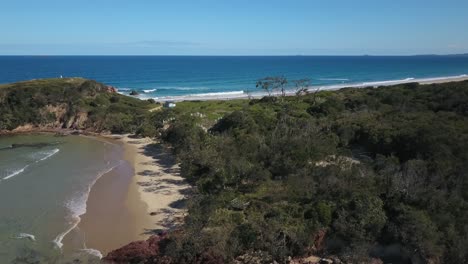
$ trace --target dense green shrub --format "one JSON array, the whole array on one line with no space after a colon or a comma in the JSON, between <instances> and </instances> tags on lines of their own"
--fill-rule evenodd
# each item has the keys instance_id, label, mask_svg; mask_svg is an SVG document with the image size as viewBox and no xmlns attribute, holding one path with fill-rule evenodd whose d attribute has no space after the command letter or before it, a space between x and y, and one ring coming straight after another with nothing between
<instances>
[{"instance_id":1,"label":"dense green shrub","mask_svg":"<svg viewBox=\"0 0 468 264\"><path fill-rule=\"evenodd\" d=\"M357 262L369 261L369 254L389 262L404 263L412 259L427 262L436 260L446 263L462 263L467 261L468 220L468 164L468 119L467 115L468 82L425 85L409 84L377 88L349 89L333 92L326 91L295 98L253 100L227 114L210 128L204 130L190 112L174 111L168 130L161 130L160 122L153 122L166 141L172 144L181 163L182 175L197 187L197 192L189 206L189 213L183 230L185 234L198 234L184 239L197 247L174 247L174 260L185 250L192 250L194 255L204 252L213 252L227 260L254 252L264 252L265 260L271 258L284 262L288 257L312 254L335 254L346 260ZM325 242L320 252L314 251L314 236L321 230L326 230ZM384 250L392 247L399 250ZM208 108L213 106L203 103Z\"/></svg>"},{"instance_id":2,"label":"dense green shrub","mask_svg":"<svg viewBox=\"0 0 468 264\"><path fill-rule=\"evenodd\" d=\"M19 126L27 124L46 126L52 124L56 121L65 125L74 120L77 114L85 113L88 119L84 128L99 131L109 131L117 133L123 133L134 132L141 124L148 112L148 106L152 103L109 92L105 85L94 81L77 78L70 78L66 79L50 79L38 80L16 83L0 87L0 130L11 130ZM63 118L58 121L54 113L49 113L48 107L57 107L66 112Z\"/></svg>"}]
</instances>

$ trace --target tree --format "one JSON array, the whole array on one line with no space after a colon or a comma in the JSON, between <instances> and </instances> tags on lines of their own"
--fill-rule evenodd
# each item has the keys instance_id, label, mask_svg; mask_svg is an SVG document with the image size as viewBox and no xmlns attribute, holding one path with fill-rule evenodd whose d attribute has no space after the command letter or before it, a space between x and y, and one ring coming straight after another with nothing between
<instances>
[{"instance_id":1,"label":"tree","mask_svg":"<svg viewBox=\"0 0 468 264\"><path fill-rule=\"evenodd\" d=\"M309 90L308 90L311 85L311 83L310 79L300 79L298 80L294 80L293 82L296 88L295 94L297 95L295 96L299 96L303 95L308 94Z\"/></svg>"},{"instance_id":2,"label":"tree","mask_svg":"<svg viewBox=\"0 0 468 264\"><path fill-rule=\"evenodd\" d=\"M286 86L288 82L286 78L282 76L278 77L268 77L261 79L257 81L256 85L257 89L259 87L267 92L270 97L274 91L280 91L281 95L284 97L286 94Z\"/></svg>"}]
</instances>

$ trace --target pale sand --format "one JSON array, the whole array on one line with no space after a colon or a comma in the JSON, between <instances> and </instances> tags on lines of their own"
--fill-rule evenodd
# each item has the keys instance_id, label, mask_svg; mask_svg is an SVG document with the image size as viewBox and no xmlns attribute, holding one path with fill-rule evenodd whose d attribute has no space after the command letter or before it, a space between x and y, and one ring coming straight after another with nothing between
<instances>
[{"instance_id":1,"label":"pale sand","mask_svg":"<svg viewBox=\"0 0 468 264\"><path fill-rule=\"evenodd\" d=\"M408 83L431 84L466 81L468 79L468 75L460 75L458 76L438 77L432 78L410 79L405 80L383 81L378 81L366 83L350 84L321 85L309 87L309 91L313 92L316 90L337 90L345 88L359 88L372 87L389 86ZM246 99L251 98L258 99L268 95L268 94L262 91L254 91L249 94L247 93L241 93L231 92L215 94L196 95L169 96L156 98L152 98L157 102L173 101L177 102L186 101L199 101L222 100ZM290 90L286 91L286 96L295 96L295 92ZM276 91L271 94L275 96L281 96L280 92Z\"/></svg>"},{"instance_id":2,"label":"pale sand","mask_svg":"<svg viewBox=\"0 0 468 264\"><path fill-rule=\"evenodd\" d=\"M87 210L85 214L81 216L81 220L78 226L74 231L75 235L71 234L66 237L65 246L69 245L73 245L73 238L77 238L84 245L76 245L76 241L74 248L79 247L98 250L104 255L112 250L123 246L131 242L145 238L144 229L151 227L150 217L146 217L146 205L140 199L136 186L132 185L134 170L130 162L124 161L112 171L104 175L96 181L92 188L87 201Z\"/></svg>"},{"instance_id":3,"label":"pale sand","mask_svg":"<svg viewBox=\"0 0 468 264\"><path fill-rule=\"evenodd\" d=\"M124 161L117 168L99 178L92 188L87 201L87 212L81 217L81 221L77 227L70 236L66 237L65 245L75 245L78 241L85 244L80 246L98 250L104 255L131 242L144 239L155 233L172 228L181 222L186 211L183 207L185 198L190 188L179 175L179 169L173 156L160 145L154 144L151 139L134 139L127 136L114 135L106 137L116 139L124 145Z\"/></svg>"},{"instance_id":4,"label":"pale sand","mask_svg":"<svg viewBox=\"0 0 468 264\"><path fill-rule=\"evenodd\" d=\"M166 230L172 228L178 224L186 213L184 206L186 197L191 188L180 175L180 169L172 154L160 144L153 144L152 140L147 138L141 139L135 138L131 138L127 135L119 140L125 143L126 153L128 160L133 159L133 166L135 169L135 175L133 178L133 183L137 188L141 200L146 204L147 214L151 215L151 219L154 225L150 228L155 231L162 230Z\"/></svg>"},{"instance_id":5,"label":"pale sand","mask_svg":"<svg viewBox=\"0 0 468 264\"><path fill-rule=\"evenodd\" d=\"M452 82L457 82L464 81L468 80L468 76L464 76L466 77L462 77L444 78L438 78L430 79L426 80L418 81L418 83L423 84L434 84Z\"/></svg>"}]
</instances>

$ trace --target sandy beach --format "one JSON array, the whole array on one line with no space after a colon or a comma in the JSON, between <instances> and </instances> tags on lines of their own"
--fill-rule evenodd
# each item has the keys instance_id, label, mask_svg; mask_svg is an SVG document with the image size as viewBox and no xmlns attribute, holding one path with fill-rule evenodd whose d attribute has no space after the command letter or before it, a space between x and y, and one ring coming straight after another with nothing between
<instances>
[{"instance_id":1,"label":"sandy beach","mask_svg":"<svg viewBox=\"0 0 468 264\"><path fill-rule=\"evenodd\" d=\"M321 85L309 87L309 91L322 90L337 90L345 88L361 88L370 87L389 86L408 83L431 84L465 81L468 80L468 75L460 75L458 76L438 77L417 79L411 78L399 80L395 80L379 81L363 83L354 83L330 85ZM241 91L235 91L233 92L227 92L207 94L197 94L177 96L157 97L152 99L159 102L172 101L178 102L183 101L198 101L221 100L226 100L243 99L254 98L259 99L269 94L262 91L256 91L248 93ZM295 91L289 90L285 92L287 96L295 96ZM277 96L282 95L276 91L271 94Z\"/></svg>"},{"instance_id":2,"label":"sandy beach","mask_svg":"<svg viewBox=\"0 0 468 264\"><path fill-rule=\"evenodd\" d=\"M138 193L141 199L146 205L147 214L151 216L151 220L153 224L152 230L147 230L156 232L174 227L185 213L184 206L186 196L190 190L190 187L180 175L180 169L173 155L161 144L155 143L150 139L146 138L142 139L133 139L127 135L120 139L125 145L127 159L133 161L133 165L135 170L135 174L133 178L132 185L137 186Z\"/></svg>"},{"instance_id":3,"label":"sandy beach","mask_svg":"<svg viewBox=\"0 0 468 264\"><path fill-rule=\"evenodd\" d=\"M85 242L84 248L99 250L103 256L112 250L123 246L131 242L148 238L152 234L169 229L178 224L185 213L183 207L185 197L189 189L189 185L185 183L179 174L179 169L172 155L159 144L153 144L152 140L147 138L141 139L132 138L128 136L113 135L108 137L121 143L124 149L124 156L121 164L108 173L99 178L92 188L87 201L87 212L81 217L81 221L74 232L79 234ZM77 236L72 235L65 239L65 244L73 244L72 238Z\"/></svg>"}]
</instances>

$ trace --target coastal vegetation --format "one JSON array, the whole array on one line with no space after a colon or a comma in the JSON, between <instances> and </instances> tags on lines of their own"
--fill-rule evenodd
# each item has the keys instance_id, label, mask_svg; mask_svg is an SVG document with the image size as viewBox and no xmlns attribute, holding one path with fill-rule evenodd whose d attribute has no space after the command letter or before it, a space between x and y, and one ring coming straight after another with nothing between
<instances>
[{"instance_id":1,"label":"coastal vegetation","mask_svg":"<svg viewBox=\"0 0 468 264\"><path fill-rule=\"evenodd\" d=\"M107 131L118 133L131 132L156 138L171 146L180 164L182 176L195 187L187 202L188 214L182 227L152 240L152 251L147 255L130 254L125 261L133 263L268 263L285 263L314 255L348 263L435 263L466 263L468 259L468 125L468 81L423 85L411 83L387 87L354 88L308 93L304 90L305 79L298 84L298 96L267 97L248 100L180 102L176 107L149 111L156 107L155 103L118 95L98 82L82 80L49 80L15 84L0 88L0 129L9 130L28 124L39 126L55 124L71 128L79 113L88 117L78 127L100 132ZM50 110L60 105L67 111L62 115Z\"/></svg>"},{"instance_id":2,"label":"coastal vegetation","mask_svg":"<svg viewBox=\"0 0 468 264\"><path fill-rule=\"evenodd\" d=\"M134 131L139 126L150 108L155 106L150 102L121 95L117 93L115 88L90 80L79 78L64 78L62 79L45 79L22 82L0 86L0 129L5 131L24 126L40 127L44 129L53 128L85 129L97 132L108 131L115 133L122 133Z\"/></svg>"},{"instance_id":3,"label":"coastal vegetation","mask_svg":"<svg viewBox=\"0 0 468 264\"><path fill-rule=\"evenodd\" d=\"M154 113L151 120L162 139L171 145L180 162L183 176L196 187L196 192L189 200L189 213L182 229L165 239L158 254L174 263L221 263L249 259L261 259L258 263L287 262L289 258L314 255L335 256L347 263L367 263L378 258L387 263L463 263L467 261L468 220L468 166L468 82L425 85L413 83L388 87L324 91L297 97L266 97L261 99L218 102L193 102L179 103L176 109ZM224 115L219 119L208 114L218 112Z\"/></svg>"}]
</instances>

